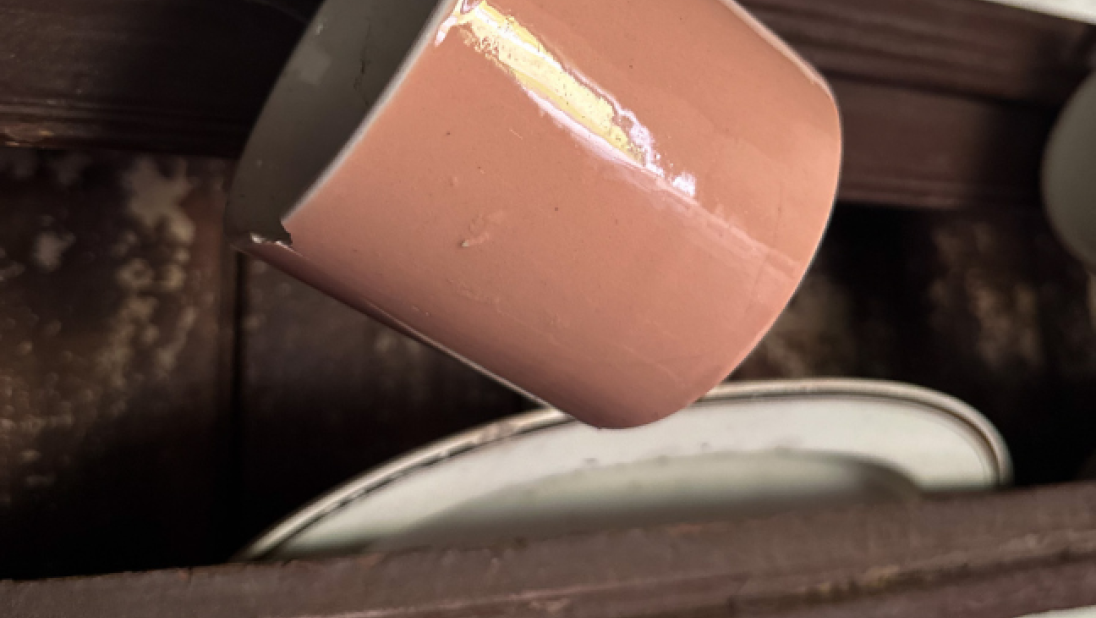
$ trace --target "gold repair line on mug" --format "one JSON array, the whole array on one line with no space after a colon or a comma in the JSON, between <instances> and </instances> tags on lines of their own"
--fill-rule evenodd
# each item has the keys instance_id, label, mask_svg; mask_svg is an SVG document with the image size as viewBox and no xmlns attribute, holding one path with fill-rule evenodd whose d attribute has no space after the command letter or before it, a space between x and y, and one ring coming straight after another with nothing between
<instances>
[{"instance_id":1,"label":"gold repair line on mug","mask_svg":"<svg viewBox=\"0 0 1096 618\"><path fill-rule=\"evenodd\" d=\"M490 59L514 78L537 105L559 123L592 146L595 151L651 174L664 186L695 204L697 189L695 176L686 172L671 178L663 167L650 130L637 120L634 114L577 72L566 69L536 36L513 17L507 16L485 0L461 0L452 14L439 29L435 45L440 45L453 27L461 27L466 42Z\"/></svg>"}]
</instances>

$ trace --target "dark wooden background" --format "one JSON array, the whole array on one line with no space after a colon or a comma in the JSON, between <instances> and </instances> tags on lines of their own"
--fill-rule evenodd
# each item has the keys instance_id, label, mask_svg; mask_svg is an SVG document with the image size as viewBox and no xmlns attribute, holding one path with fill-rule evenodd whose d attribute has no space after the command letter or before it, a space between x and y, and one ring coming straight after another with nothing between
<instances>
[{"instance_id":1,"label":"dark wooden background","mask_svg":"<svg viewBox=\"0 0 1096 618\"><path fill-rule=\"evenodd\" d=\"M226 181L258 108L316 1L310 0L0 0L0 144L0 236L0 577L37 578L219 562L266 526L340 481L429 440L530 407L523 399L223 245L220 224ZM907 381L943 390L976 405L998 425L1012 448L1020 484L1039 484L1077 478L1096 446L1096 287L1051 235L1040 209L1037 187L1041 149L1059 108L1087 72L1096 37L1086 26L972 0L750 0L746 4L822 69L833 82L844 113L848 147L840 204L817 263L780 323L732 379L858 375Z\"/></svg>"},{"instance_id":2,"label":"dark wooden background","mask_svg":"<svg viewBox=\"0 0 1096 618\"><path fill-rule=\"evenodd\" d=\"M273 618L478 618L519 616L531 618L865 618L1013 618L1096 605L1096 485L1081 485L903 504L862 505L741 520L602 533L471 548L362 555L320 562L233 566L22 583L0 582L0 609L7 618Z\"/></svg>"}]
</instances>

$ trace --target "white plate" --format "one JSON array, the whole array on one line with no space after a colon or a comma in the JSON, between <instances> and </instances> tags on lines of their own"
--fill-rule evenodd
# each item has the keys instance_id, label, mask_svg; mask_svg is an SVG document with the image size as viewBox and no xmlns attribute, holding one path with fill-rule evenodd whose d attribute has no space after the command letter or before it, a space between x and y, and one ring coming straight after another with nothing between
<instances>
[{"instance_id":1,"label":"white plate","mask_svg":"<svg viewBox=\"0 0 1096 618\"><path fill-rule=\"evenodd\" d=\"M701 520L850 500L913 499L924 492L987 490L1007 484L1010 472L1007 450L993 427L974 410L953 398L915 387L888 383L840 380L733 385L720 388L701 403L657 425L626 431L598 431L551 410L526 414L442 441L362 476L307 507L245 549L239 560L284 559L429 545L455 545L610 528Z\"/></svg>"}]
</instances>

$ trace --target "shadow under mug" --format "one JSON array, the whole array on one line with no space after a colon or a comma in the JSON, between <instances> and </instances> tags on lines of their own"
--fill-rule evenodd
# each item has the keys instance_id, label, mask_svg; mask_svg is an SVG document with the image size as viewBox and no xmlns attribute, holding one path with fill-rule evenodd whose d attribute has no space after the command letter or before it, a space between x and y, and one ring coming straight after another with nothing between
<instances>
[{"instance_id":1,"label":"shadow under mug","mask_svg":"<svg viewBox=\"0 0 1096 618\"><path fill-rule=\"evenodd\" d=\"M820 76L735 3L718 0L328 0L311 23L269 100L241 161L227 213L227 227L237 246L387 323L552 406L597 426L622 428L651 422L684 408L726 377L755 346L788 302L814 255L832 208L841 157L840 121L832 95Z\"/></svg>"}]
</instances>

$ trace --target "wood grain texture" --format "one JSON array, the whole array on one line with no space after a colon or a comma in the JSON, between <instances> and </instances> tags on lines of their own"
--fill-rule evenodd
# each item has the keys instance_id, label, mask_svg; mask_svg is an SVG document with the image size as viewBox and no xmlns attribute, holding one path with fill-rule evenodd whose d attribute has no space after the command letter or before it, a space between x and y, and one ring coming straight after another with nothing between
<instances>
[{"instance_id":1,"label":"wood grain texture","mask_svg":"<svg viewBox=\"0 0 1096 618\"><path fill-rule=\"evenodd\" d=\"M1 0L0 5L0 143L37 146L119 147L202 154L227 154L237 152L298 36L303 24L262 3L242 0Z\"/></svg>"},{"instance_id":2,"label":"wood grain texture","mask_svg":"<svg viewBox=\"0 0 1096 618\"><path fill-rule=\"evenodd\" d=\"M224 435L223 383L218 372L223 249L220 220L225 163L103 154L53 153L0 149L0 577L60 575L187 564L212 558L222 490L221 469L229 456Z\"/></svg>"},{"instance_id":3,"label":"wood grain texture","mask_svg":"<svg viewBox=\"0 0 1096 618\"><path fill-rule=\"evenodd\" d=\"M1054 121L1054 113L1032 107L947 96L919 91L836 79L832 84L844 116L845 152L839 198L847 202L935 208L979 207L999 209L1033 207L1041 204L1039 180L1043 149Z\"/></svg>"},{"instance_id":4,"label":"wood grain texture","mask_svg":"<svg viewBox=\"0 0 1096 618\"><path fill-rule=\"evenodd\" d=\"M1091 27L975 0L748 0L745 4L814 62L835 82L849 135L848 161L841 193L844 200L915 206L990 206L1034 204L1038 154L1054 112L1083 76L1094 40ZM1 0L0 5L0 142L44 147L109 146L231 156L238 153L260 107L302 27L319 0Z\"/></svg>"},{"instance_id":5,"label":"wood grain texture","mask_svg":"<svg viewBox=\"0 0 1096 618\"><path fill-rule=\"evenodd\" d=\"M358 557L319 563L276 564L115 576L95 579L0 585L0 611L14 618L104 618L205 616L211 618L297 618L415 616L566 616L600 618L642 616L892 616L897 618L945 615L957 618L1012 618L1021 613L1096 605L1096 486L1082 485L1022 493L953 499L915 504L847 508L698 525L676 526L506 544L482 549L444 549Z\"/></svg>"}]
</instances>

